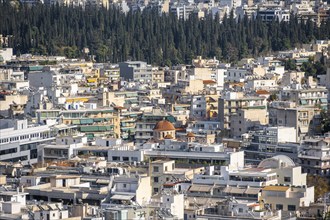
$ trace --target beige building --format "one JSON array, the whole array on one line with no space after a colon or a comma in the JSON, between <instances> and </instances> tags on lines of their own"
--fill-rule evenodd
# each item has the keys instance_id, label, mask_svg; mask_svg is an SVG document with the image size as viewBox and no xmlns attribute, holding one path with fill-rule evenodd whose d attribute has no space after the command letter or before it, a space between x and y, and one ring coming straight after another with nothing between
<instances>
[{"instance_id":1,"label":"beige building","mask_svg":"<svg viewBox=\"0 0 330 220\"><path fill-rule=\"evenodd\" d=\"M291 72L285 72L282 77L281 82L281 86L288 86L292 84L292 83L296 83L300 84L302 83L302 79L305 77L305 73L303 72L293 71L289 71Z\"/></svg>"},{"instance_id":2,"label":"beige building","mask_svg":"<svg viewBox=\"0 0 330 220\"><path fill-rule=\"evenodd\" d=\"M275 210L290 211L295 212L301 207L308 206L314 202L314 186L310 187L281 186L267 186L262 189L261 200L265 206L265 204L269 205L270 209Z\"/></svg>"},{"instance_id":3,"label":"beige building","mask_svg":"<svg viewBox=\"0 0 330 220\"><path fill-rule=\"evenodd\" d=\"M218 112L221 129L224 129L224 135L226 136L231 135L231 116L237 113L238 110L243 109L266 109L266 98L264 97L250 96L244 96L243 93L235 93L229 92L231 93L227 93L224 97L219 98L219 103Z\"/></svg>"},{"instance_id":4,"label":"beige building","mask_svg":"<svg viewBox=\"0 0 330 220\"><path fill-rule=\"evenodd\" d=\"M153 68L152 73L152 82L155 83L164 82L164 71L163 69Z\"/></svg>"},{"instance_id":5,"label":"beige building","mask_svg":"<svg viewBox=\"0 0 330 220\"><path fill-rule=\"evenodd\" d=\"M106 106L108 107L113 104L117 106L120 106L125 107L125 104L130 105L135 103L137 106L138 102L138 92L136 91L109 91L106 89L104 89L103 92L99 93L98 98L99 104L102 106Z\"/></svg>"},{"instance_id":6,"label":"beige building","mask_svg":"<svg viewBox=\"0 0 330 220\"><path fill-rule=\"evenodd\" d=\"M230 117L231 125L231 136L235 137L239 137L243 134L248 132L250 130L261 125L267 125L268 123L268 113L266 108L264 109L255 109L252 108L248 109L238 109L237 112Z\"/></svg>"},{"instance_id":7,"label":"beige building","mask_svg":"<svg viewBox=\"0 0 330 220\"><path fill-rule=\"evenodd\" d=\"M13 104L20 105L24 105L26 104L28 100L28 96L26 95L9 93L5 92L1 92L0 95L0 112L3 112L7 114L7 111L10 109L10 105Z\"/></svg>"}]
</instances>

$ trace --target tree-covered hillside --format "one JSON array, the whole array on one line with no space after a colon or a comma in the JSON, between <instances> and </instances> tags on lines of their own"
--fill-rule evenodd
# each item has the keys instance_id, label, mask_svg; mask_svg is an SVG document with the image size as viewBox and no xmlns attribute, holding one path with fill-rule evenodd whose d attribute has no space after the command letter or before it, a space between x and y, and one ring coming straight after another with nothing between
<instances>
[{"instance_id":1,"label":"tree-covered hillside","mask_svg":"<svg viewBox=\"0 0 330 220\"><path fill-rule=\"evenodd\" d=\"M157 11L152 9L147 9L142 12L131 12L125 15L116 8L104 9L86 8L86 9L61 6L49 6L41 4L31 7L25 5L13 4L5 0L0 4L0 34L14 36L9 46L13 47L18 54L25 53L56 55L65 55L69 57L81 57L83 47L89 47L91 55L96 55L96 59L101 62L105 61L116 62L129 60L143 60L153 64L166 65L188 62L197 55L201 55L205 57L216 57L225 61L233 62L243 57L260 55L275 51L296 47L300 44L310 42L314 39L327 39L330 35L330 22L324 22L318 28L312 21L300 22L294 15L288 23L274 21L266 24L259 19L242 18L237 21L231 16L225 18L221 24L210 16L202 20L192 15L187 21L178 19L173 15L159 15Z\"/></svg>"}]
</instances>

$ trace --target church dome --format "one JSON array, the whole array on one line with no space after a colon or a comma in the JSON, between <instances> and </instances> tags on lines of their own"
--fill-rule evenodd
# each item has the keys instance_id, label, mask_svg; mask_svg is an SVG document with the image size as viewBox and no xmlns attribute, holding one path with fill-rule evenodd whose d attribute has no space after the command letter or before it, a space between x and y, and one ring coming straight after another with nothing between
<instances>
[{"instance_id":1,"label":"church dome","mask_svg":"<svg viewBox=\"0 0 330 220\"><path fill-rule=\"evenodd\" d=\"M156 125L154 129L154 130L159 131L171 131L175 130L175 128L171 122L164 120L160 121L156 124Z\"/></svg>"}]
</instances>

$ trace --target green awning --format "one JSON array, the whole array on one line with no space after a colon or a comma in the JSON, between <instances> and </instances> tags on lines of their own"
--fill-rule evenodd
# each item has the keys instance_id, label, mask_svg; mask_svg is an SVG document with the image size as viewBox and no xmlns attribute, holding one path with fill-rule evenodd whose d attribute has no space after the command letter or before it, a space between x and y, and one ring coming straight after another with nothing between
<instances>
[{"instance_id":1,"label":"green awning","mask_svg":"<svg viewBox=\"0 0 330 220\"><path fill-rule=\"evenodd\" d=\"M83 132L95 132L99 131L98 126L83 126L85 127L80 127L80 131Z\"/></svg>"},{"instance_id":2,"label":"green awning","mask_svg":"<svg viewBox=\"0 0 330 220\"><path fill-rule=\"evenodd\" d=\"M307 101L303 99L300 100L301 105L307 105Z\"/></svg>"},{"instance_id":3,"label":"green awning","mask_svg":"<svg viewBox=\"0 0 330 220\"><path fill-rule=\"evenodd\" d=\"M106 126L106 130L109 131L113 129L115 127L112 125L108 126Z\"/></svg>"},{"instance_id":4,"label":"green awning","mask_svg":"<svg viewBox=\"0 0 330 220\"><path fill-rule=\"evenodd\" d=\"M98 131L107 131L107 126L98 126Z\"/></svg>"},{"instance_id":5,"label":"green awning","mask_svg":"<svg viewBox=\"0 0 330 220\"><path fill-rule=\"evenodd\" d=\"M173 116L169 116L166 118L169 122L174 123L176 122L175 118Z\"/></svg>"},{"instance_id":6,"label":"green awning","mask_svg":"<svg viewBox=\"0 0 330 220\"><path fill-rule=\"evenodd\" d=\"M93 124L93 119L81 119L80 122L80 124Z\"/></svg>"},{"instance_id":7,"label":"green awning","mask_svg":"<svg viewBox=\"0 0 330 220\"><path fill-rule=\"evenodd\" d=\"M29 66L29 71L41 71L43 68L43 66Z\"/></svg>"},{"instance_id":8,"label":"green awning","mask_svg":"<svg viewBox=\"0 0 330 220\"><path fill-rule=\"evenodd\" d=\"M126 97L136 97L137 95L137 93L130 93L126 94Z\"/></svg>"},{"instance_id":9,"label":"green awning","mask_svg":"<svg viewBox=\"0 0 330 220\"><path fill-rule=\"evenodd\" d=\"M328 102L327 99L322 98L321 100L320 98L320 102L323 104L327 103Z\"/></svg>"},{"instance_id":10,"label":"green awning","mask_svg":"<svg viewBox=\"0 0 330 220\"><path fill-rule=\"evenodd\" d=\"M72 124L75 125L79 125L80 124L80 120L72 120Z\"/></svg>"},{"instance_id":11,"label":"green awning","mask_svg":"<svg viewBox=\"0 0 330 220\"><path fill-rule=\"evenodd\" d=\"M184 108L182 107L174 107L174 110L177 111L184 110Z\"/></svg>"},{"instance_id":12,"label":"green awning","mask_svg":"<svg viewBox=\"0 0 330 220\"><path fill-rule=\"evenodd\" d=\"M99 118L94 118L93 121L96 122L101 122L105 119Z\"/></svg>"},{"instance_id":13,"label":"green awning","mask_svg":"<svg viewBox=\"0 0 330 220\"><path fill-rule=\"evenodd\" d=\"M90 133L86 135L88 139L90 139L94 138L94 134L92 133Z\"/></svg>"}]
</instances>

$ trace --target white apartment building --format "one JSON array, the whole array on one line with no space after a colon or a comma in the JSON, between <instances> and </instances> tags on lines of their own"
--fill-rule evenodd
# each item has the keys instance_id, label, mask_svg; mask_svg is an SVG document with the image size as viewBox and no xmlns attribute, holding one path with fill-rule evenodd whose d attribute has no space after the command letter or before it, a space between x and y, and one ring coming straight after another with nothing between
<instances>
[{"instance_id":1,"label":"white apartment building","mask_svg":"<svg viewBox=\"0 0 330 220\"><path fill-rule=\"evenodd\" d=\"M330 141L329 137L324 137L326 138L319 138L307 139L302 142L300 151L298 156L300 160L300 163L303 168L303 171L314 175L319 175L327 177L330 175Z\"/></svg>"},{"instance_id":2,"label":"white apartment building","mask_svg":"<svg viewBox=\"0 0 330 220\"><path fill-rule=\"evenodd\" d=\"M8 120L2 119L0 123L1 127L0 132L0 161L16 162L20 161L24 164L33 164L38 162L37 159L38 156L37 151L37 146L43 143L48 142L54 139L54 135L51 129L48 125L38 126L33 126L28 124L27 120Z\"/></svg>"},{"instance_id":3,"label":"white apartment building","mask_svg":"<svg viewBox=\"0 0 330 220\"><path fill-rule=\"evenodd\" d=\"M87 142L87 137L82 135L78 135L80 136L61 136L57 137L55 143L53 144L43 144L38 146L38 161L40 162L56 160L68 160L72 158L73 158L75 149L83 147Z\"/></svg>"},{"instance_id":4,"label":"white apartment building","mask_svg":"<svg viewBox=\"0 0 330 220\"><path fill-rule=\"evenodd\" d=\"M126 61L128 62L119 63L120 72L120 76L127 80L139 81L144 82L151 82L152 80L153 67L145 62L139 61Z\"/></svg>"},{"instance_id":5,"label":"white apartment building","mask_svg":"<svg viewBox=\"0 0 330 220\"><path fill-rule=\"evenodd\" d=\"M231 68L230 68L226 71L225 76L225 81L232 82L243 82L246 80L246 76L250 73L249 72L247 69Z\"/></svg>"},{"instance_id":6,"label":"white apartment building","mask_svg":"<svg viewBox=\"0 0 330 220\"><path fill-rule=\"evenodd\" d=\"M244 167L244 160L241 160L240 157L235 157L231 158L229 166L221 166L220 174L196 175L192 181L193 184L198 184L211 185L215 184L221 186L233 187L237 187L245 189L248 187L253 188L257 188L261 189L262 187L279 184L283 184L299 186L306 186L306 178L307 174L301 172L301 167L295 165L293 161L288 157L283 155L279 155L271 158L266 159L259 163L258 167Z\"/></svg>"}]
</instances>

